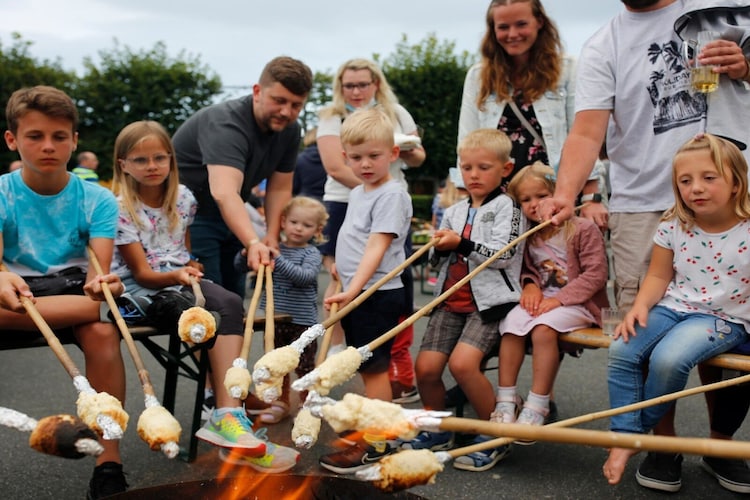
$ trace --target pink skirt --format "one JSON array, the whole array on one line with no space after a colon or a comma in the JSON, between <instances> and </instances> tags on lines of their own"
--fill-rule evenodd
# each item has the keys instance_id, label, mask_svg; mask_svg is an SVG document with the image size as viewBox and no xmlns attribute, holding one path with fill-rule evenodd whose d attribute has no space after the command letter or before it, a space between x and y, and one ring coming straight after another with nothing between
<instances>
[{"instance_id":1,"label":"pink skirt","mask_svg":"<svg viewBox=\"0 0 750 500\"><path fill-rule=\"evenodd\" d=\"M499 331L501 335L508 333L520 336L527 336L536 325L545 325L560 333L564 333L583 328L589 327L596 323L593 316L583 305L562 306L537 316L530 315L525 309L518 305L510 311L506 317L499 323Z\"/></svg>"}]
</instances>

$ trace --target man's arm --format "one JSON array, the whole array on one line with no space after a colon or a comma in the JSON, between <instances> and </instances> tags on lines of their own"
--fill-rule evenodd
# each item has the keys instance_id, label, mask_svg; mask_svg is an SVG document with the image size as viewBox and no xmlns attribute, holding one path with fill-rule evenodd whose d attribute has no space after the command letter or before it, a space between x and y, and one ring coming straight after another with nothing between
<instances>
[{"instance_id":1,"label":"man's arm","mask_svg":"<svg viewBox=\"0 0 750 500\"><path fill-rule=\"evenodd\" d=\"M552 218L554 223L558 224L572 216L575 201L588 179L598 156L605 138L610 112L609 110L586 110L577 112L572 127L563 147L554 197L542 201L542 216L546 219Z\"/></svg>"}]
</instances>

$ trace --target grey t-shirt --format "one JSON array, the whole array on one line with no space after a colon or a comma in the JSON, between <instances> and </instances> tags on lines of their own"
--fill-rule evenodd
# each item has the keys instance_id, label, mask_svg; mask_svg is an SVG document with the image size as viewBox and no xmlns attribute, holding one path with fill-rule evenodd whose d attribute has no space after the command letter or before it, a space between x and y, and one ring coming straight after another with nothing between
<instances>
[{"instance_id":1,"label":"grey t-shirt","mask_svg":"<svg viewBox=\"0 0 750 500\"><path fill-rule=\"evenodd\" d=\"M194 194L199 204L198 215L214 215L219 213L218 208L210 194L206 164L225 165L244 171L244 179L241 195L246 202L253 187L276 171L281 172L293 172L300 140L300 127L296 122L282 131L267 133L260 130L254 118L252 95L244 97L223 102L201 109L180 126L173 138L181 180Z\"/></svg>"}]
</instances>

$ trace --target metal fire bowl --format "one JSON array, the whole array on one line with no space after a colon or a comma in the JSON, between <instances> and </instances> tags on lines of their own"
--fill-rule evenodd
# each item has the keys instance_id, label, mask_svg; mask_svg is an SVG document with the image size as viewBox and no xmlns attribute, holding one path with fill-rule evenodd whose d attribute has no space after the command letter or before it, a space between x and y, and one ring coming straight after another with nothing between
<instances>
[{"instance_id":1,"label":"metal fire bowl","mask_svg":"<svg viewBox=\"0 0 750 500\"><path fill-rule=\"evenodd\" d=\"M275 474L247 476L249 475L228 477L224 479L210 479L176 483L132 490L108 498L120 500L212 500L226 498L236 499L281 500L287 499L304 500L333 500L426 499L421 496L405 491L390 494L382 492L369 483L337 476L315 476Z\"/></svg>"}]
</instances>

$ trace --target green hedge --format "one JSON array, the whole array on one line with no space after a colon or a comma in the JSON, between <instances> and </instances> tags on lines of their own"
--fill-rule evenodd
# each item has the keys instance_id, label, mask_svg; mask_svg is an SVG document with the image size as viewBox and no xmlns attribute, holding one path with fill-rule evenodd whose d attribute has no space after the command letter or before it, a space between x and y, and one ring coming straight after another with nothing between
<instances>
[{"instance_id":1,"label":"green hedge","mask_svg":"<svg viewBox=\"0 0 750 500\"><path fill-rule=\"evenodd\" d=\"M431 221L432 217L432 201L434 196L422 194L420 195L415 194L411 195L413 208L413 217L422 219L426 221Z\"/></svg>"}]
</instances>

